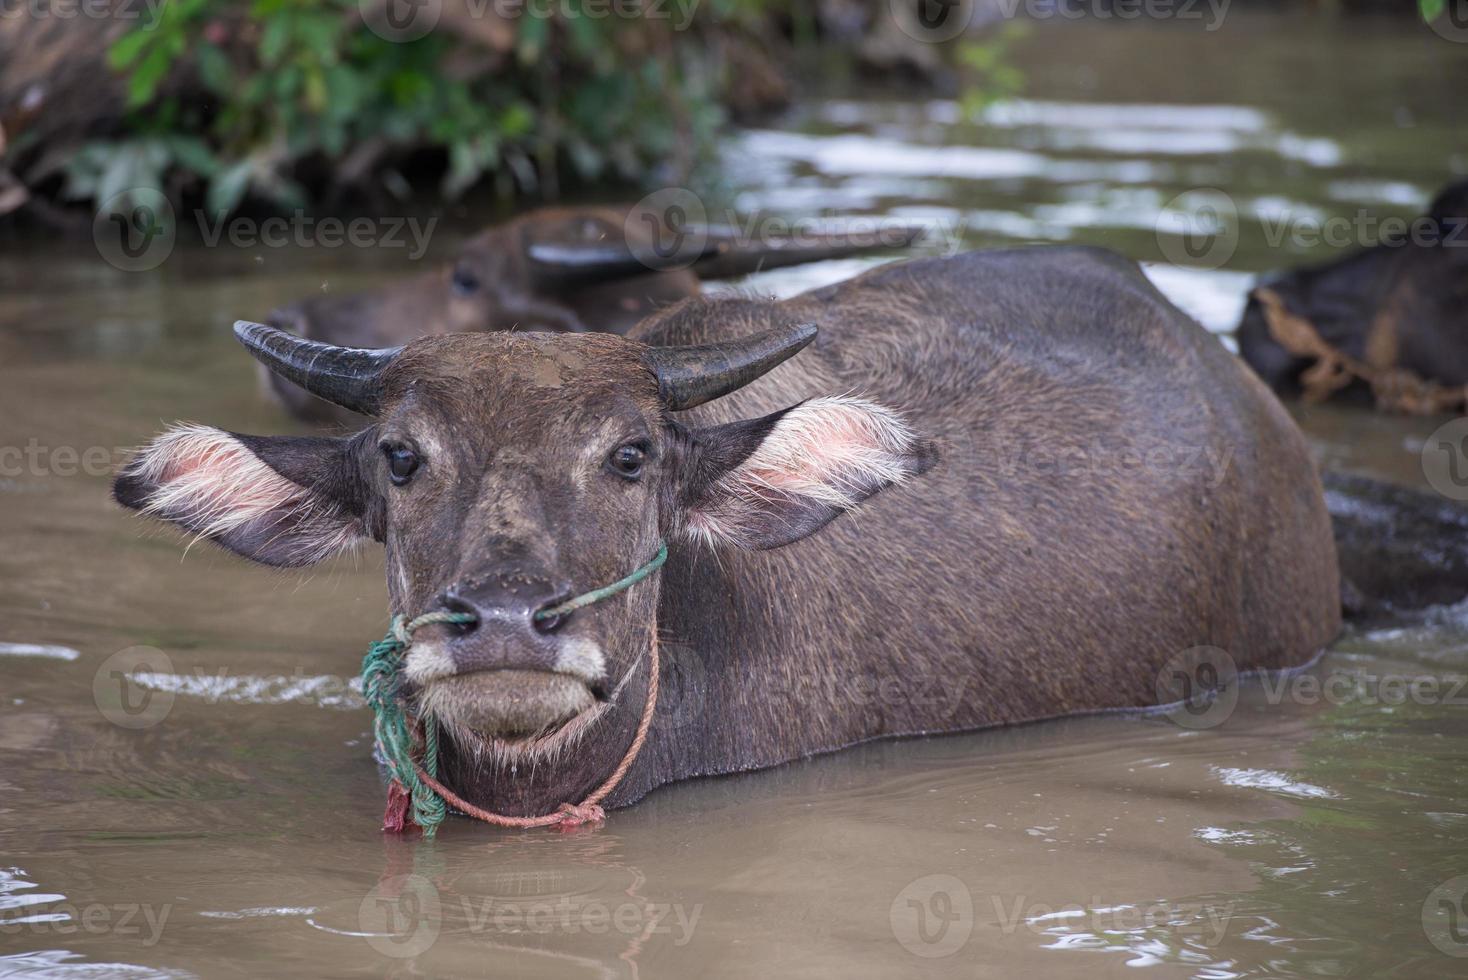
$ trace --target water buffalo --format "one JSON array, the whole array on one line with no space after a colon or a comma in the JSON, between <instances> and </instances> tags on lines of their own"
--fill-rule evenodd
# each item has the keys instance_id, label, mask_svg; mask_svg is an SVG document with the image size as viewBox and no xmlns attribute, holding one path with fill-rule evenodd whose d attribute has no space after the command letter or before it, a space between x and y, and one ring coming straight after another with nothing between
<instances>
[{"instance_id":1,"label":"water buffalo","mask_svg":"<svg viewBox=\"0 0 1468 980\"><path fill-rule=\"evenodd\" d=\"M1241 671L1301 665L1335 637L1341 620L1336 557L1320 483L1301 434L1271 394L1219 342L1162 297L1132 263L1102 250L1057 246L898 262L784 301L697 297L655 314L626 337L609 334L483 333L428 337L385 352L326 347L259 324L238 324L237 335L259 360L323 398L372 418L364 430L342 438L238 435L196 425L174 429L138 452L115 480L115 499L267 565L307 565L369 538L385 545L392 612L459 611L474 622L420 629L402 672L414 704L443 734L443 780L470 803L512 814L540 814L581 798L623 758L648 700L651 651L660 651L660 690L647 744L606 803L625 806L670 780L759 768L881 737L962 730L1156 702L1159 671L1178 653L1206 643L1230 650ZM536 610L626 575L667 541L672 552L661 572L609 600L546 622Z\"/></svg>"},{"instance_id":2,"label":"water buffalo","mask_svg":"<svg viewBox=\"0 0 1468 980\"><path fill-rule=\"evenodd\" d=\"M701 279L727 278L757 271L908 246L922 235L919 227L886 225L847 233L814 231L796 236L749 235L727 227L668 225L663 214L612 208L544 208L490 228L464 243L453 263L367 293L312 298L275 312L271 323L306 338L337 345L376 348L396 346L424 336L466 332L508 330L582 332L593 330L623 334L651 312L698 293ZM360 422L361 418L313 397L294 384L267 371L269 387L293 414L306 420Z\"/></svg>"},{"instance_id":3,"label":"water buffalo","mask_svg":"<svg viewBox=\"0 0 1468 980\"><path fill-rule=\"evenodd\" d=\"M1237 333L1241 355L1276 392L1323 397L1345 387L1352 395L1371 396L1385 408L1416 412L1434 412L1461 408L1468 375L1468 223L1468 180L1445 187L1420 219L1387 240L1331 263L1300 269L1266 281L1252 293Z\"/></svg>"}]
</instances>

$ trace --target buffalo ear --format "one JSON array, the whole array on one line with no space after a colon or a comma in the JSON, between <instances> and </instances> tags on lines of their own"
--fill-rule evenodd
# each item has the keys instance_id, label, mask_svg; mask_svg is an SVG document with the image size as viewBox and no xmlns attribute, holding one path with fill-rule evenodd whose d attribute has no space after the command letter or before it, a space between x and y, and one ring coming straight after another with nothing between
<instances>
[{"instance_id":1,"label":"buffalo ear","mask_svg":"<svg viewBox=\"0 0 1468 980\"><path fill-rule=\"evenodd\" d=\"M902 417L884 406L856 398L819 398L764 417L694 431L691 476L681 492L682 526L688 535L714 544L730 544L755 551L797 542L878 492L930 469L936 458L931 445L917 437Z\"/></svg>"},{"instance_id":2,"label":"buffalo ear","mask_svg":"<svg viewBox=\"0 0 1468 980\"><path fill-rule=\"evenodd\" d=\"M166 520L254 561L277 566L310 565L353 546L367 536L364 517L365 487L356 472L352 440L315 437L263 437L234 434L203 426L187 425L173 428L136 453L114 480L113 496L123 506Z\"/></svg>"}]
</instances>

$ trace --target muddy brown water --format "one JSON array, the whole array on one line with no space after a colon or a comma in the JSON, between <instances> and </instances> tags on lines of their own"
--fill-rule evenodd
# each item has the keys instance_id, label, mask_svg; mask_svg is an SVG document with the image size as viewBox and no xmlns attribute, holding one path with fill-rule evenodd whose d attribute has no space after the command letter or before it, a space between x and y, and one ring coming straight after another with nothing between
<instances>
[{"instance_id":1,"label":"muddy brown water","mask_svg":"<svg viewBox=\"0 0 1468 980\"><path fill-rule=\"evenodd\" d=\"M1092 717L951 737L870 745L766 772L668 787L594 831L505 833L453 820L432 844L380 835L381 791L369 753L368 718L349 682L365 646L387 623L379 559L370 555L301 576L261 570L121 515L106 499L109 457L179 417L246 431L290 431L227 336L227 323L312 291L357 288L404 268L402 250L179 246L155 272L124 274L81 245L39 242L0 259L0 679L0 976L887 976L1468 977L1463 895L1468 883L1468 608L1441 609L1399 628L1346 635L1305 675L1242 685L1237 702L1205 717ZM1409 216L1448 175L1468 171L1462 93L1468 48L1398 22L1355 24L1232 15L1217 33L1166 25L1064 25L1035 31L1015 56L1030 75L1026 98L967 123L951 102L813 99L784 126L730 139L738 206L787 216L837 210L928 221L967 248L1050 240L1107 244L1144 260L1163 289L1215 330L1229 327L1251 274L1332 249L1268 241L1266 218L1356 213ZM1439 420L1385 419L1341 407L1298 412L1327 463L1421 486L1420 448ZM1155 225L1174 195L1201 185L1227 189L1240 212L1238 245L1216 270L1173 262ZM786 292L855 271L849 263L764 277L758 287ZM464 224L448 221L434 236L429 257L448 254Z\"/></svg>"}]
</instances>

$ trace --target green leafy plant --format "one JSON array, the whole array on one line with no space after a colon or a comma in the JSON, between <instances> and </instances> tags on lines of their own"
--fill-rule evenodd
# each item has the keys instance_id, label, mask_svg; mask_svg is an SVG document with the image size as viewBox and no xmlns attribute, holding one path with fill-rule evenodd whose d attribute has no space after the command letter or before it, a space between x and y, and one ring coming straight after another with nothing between
<instances>
[{"instance_id":1,"label":"green leafy plant","mask_svg":"<svg viewBox=\"0 0 1468 980\"><path fill-rule=\"evenodd\" d=\"M984 40L964 42L959 46L956 57L964 79L960 100L963 111L970 118L978 118L989 105L1017 95L1023 88L1025 79L1022 71L1010 64L1011 46L1027 34L1027 27L1023 23L1010 22Z\"/></svg>"},{"instance_id":2,"label":"green leafy plant","mask_svg":"<svg viewBox=\"0 0 1468 980\"><path fill-rule=\"evenodd\" d=\"M451 31L439 29L416 41L397 43L377 36L363 23L356 0L171 0L155 21L122 36L109 50L109 66L126 78L130 136L82 146L67 166L67 197L105 199L119 188L200 189L209 212L232 212L248 195L279 206L296 207L342 185L402 191L408 183L392 171L396 158L425 151L442 155L440 192L452 199L492 174L502 191L557 191L563 164L578 179L636 180L662 161L703 152L724 118L708 46L668 44L667 22L583 13L581 0L563 0L554 17L522 16L513 21L513 43L489 70L445 70L470 45ZM700 14L727 26L753 22L766 0L708 0Z\"/></svg>"}]
</instances>

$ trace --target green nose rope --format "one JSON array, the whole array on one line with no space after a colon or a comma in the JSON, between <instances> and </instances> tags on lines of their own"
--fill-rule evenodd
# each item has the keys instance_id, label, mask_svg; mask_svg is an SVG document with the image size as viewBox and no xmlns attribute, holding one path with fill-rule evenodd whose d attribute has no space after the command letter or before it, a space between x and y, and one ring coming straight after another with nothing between
<instances>
[{"instance_id":1,"label":"green nose rope","mask_svg":"<svg viewBox=\"0 0 1468 980\"><path fill-rule=\"evenodd\" d=\"M422 627L437 623L466 625L477 621L474 613L440 611L426 613L410 620L401 614L394 617L389 633L371 645L363 661L361 675L364 698L374 713L374 733L376 745L391 773L387 811L384 818L384 830L401 832L414 822L421 828L425 837L433 837L446 815L447 806L439 792L420 777L420 772L428 775L436 786L438 778L438 727L429 720L422 727L422 763L414 762L414 734L418 727L408 714L400 675L413 634ZM648 577L667 561L667 543L660 541L656 557L624 578L535 613L533 619L541 621L565 615L625 591Z\"/></svg>"}]
</instances>

